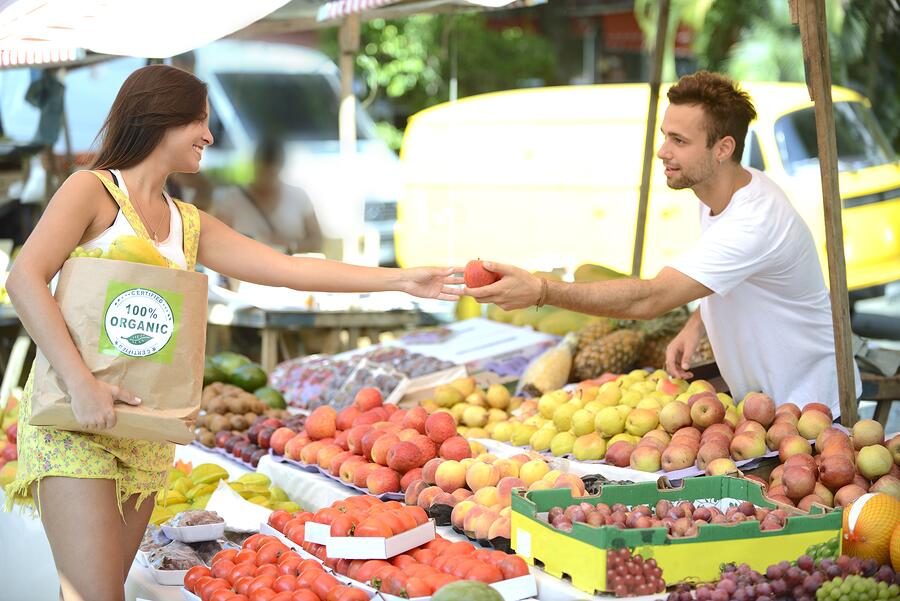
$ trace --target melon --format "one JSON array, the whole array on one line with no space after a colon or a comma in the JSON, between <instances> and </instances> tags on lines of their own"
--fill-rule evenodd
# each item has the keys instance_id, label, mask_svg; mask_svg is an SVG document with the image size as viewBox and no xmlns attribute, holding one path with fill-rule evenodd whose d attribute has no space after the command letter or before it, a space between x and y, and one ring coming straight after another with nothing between
<instances>
[{"instance_id":1,"label":"melon","mask_svg":"<svg viewBox=\"0 0 900 601\"><path fill-rule=\"evenodd\" d=\"M900 501L885 493L866 493L843 510L842 549L844 553L866 559L874 559L881 564L891 563L891 543L900 519Z\"/></svg>"},{"instance_id":2,"label":"melon","mask_svg":"<svg viewBox=\"0 0 900 601\"><path fill-rule=\"evenodd\" d=\"M503 598L498 591L481 582L470 580L461 580L446 584L433 594L430 600L435 601L503 601Z\"/></svg>"}]
</instances>

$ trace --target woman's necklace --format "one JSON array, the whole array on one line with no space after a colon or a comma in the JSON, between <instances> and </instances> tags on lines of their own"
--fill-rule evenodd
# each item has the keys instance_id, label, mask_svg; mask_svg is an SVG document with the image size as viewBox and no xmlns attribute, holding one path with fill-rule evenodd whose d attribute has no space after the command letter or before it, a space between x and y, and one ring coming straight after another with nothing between
<instances>
[{"instance_id":1,"label":"woman's necklace","mask_svg":"<svg viewBox=\"0 0 900 601\"><path fill-rule=\"evenodd\" d=\"M166 212L167 211L163 211L154 228L150 228L150 224L149 220L145 217L140 207L140 203L131 203L136 207L141 218L146 227L150 229L150 233L154 243L158 247L160 243L158 237L158 230L165 216Z\"/></svg>"}]
</instances>

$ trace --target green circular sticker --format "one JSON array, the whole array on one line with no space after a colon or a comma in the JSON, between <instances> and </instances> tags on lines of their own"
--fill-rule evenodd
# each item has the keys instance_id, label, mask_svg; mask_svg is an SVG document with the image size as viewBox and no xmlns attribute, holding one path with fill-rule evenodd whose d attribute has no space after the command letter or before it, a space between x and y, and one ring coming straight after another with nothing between
<instances>
[{"instance_id":1,"label":"green circular sticker","mask_svg":"<svg viewBox=\"0 0 900 601\"><path fill-rule=\"evenodd\" d=\"M144 357L155 354L164 348L174 334L174 321L172 309L167 301L155 291L141 288L134 288L122 292L110 302L104 318L107 337L114 347L122 354L133 357Z\"/></svg>"}]
</instances>

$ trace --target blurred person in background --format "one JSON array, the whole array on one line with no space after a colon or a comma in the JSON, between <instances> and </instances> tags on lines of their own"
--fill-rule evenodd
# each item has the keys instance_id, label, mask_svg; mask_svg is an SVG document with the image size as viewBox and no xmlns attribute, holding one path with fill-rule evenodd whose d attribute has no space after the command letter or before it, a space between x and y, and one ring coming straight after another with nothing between
<instances>
[{"instance_id":1,"label":"blurred person in background","mask_svg":"<svg viewBox=\"0 0 900 601\"><path fill-rule=\"evenodd\" d=\"M289 253L301 253L320 252L322 245L322 234L311 200L302 189L285 184L280 177L285 158L283 144L275 138L267 137L258 144L254 157L253 179L247 186L229 186L216 190L213 195L212 213L224 222L246 236L273 247Z\"/></svg>"}]
</instances>

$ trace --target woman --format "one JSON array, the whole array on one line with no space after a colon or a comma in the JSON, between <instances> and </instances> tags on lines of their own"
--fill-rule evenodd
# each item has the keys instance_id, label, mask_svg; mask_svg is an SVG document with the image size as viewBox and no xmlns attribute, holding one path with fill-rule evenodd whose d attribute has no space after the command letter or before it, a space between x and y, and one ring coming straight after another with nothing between
<instances>
[{"instance_id":1,"label":"woman","mask_svg":"<svg viewBox=\"0 0 900 601\"><path fill-rule=\"evenodd\" d=\"M148 237L174 267L193 269L194 260L222 274L265 285L338 292L400 290L421 297L452 299L457 295L452 269L425 268L404 270L360 267L330 261L288 257L235 232L216 219L187 204L173 202L164 191L165 180L172 172L197 172L204 148L213 143L207 116L206 85L192 75L170 66L154 65L136 71L124 82L101 132L103 140L93 171L76 172L59 188L17 259L7 281L7 290L26 329L66 385L75 417L88 433L77 433L29 425L31 377L22 402L19 426L19 468L17 478L6 490L10 498L34 497L55 559L64 600L113 601L124 599L124 582L152 511L154 493L163 486L174 455L174 445L104 436L102 431L117 422L113 402L141 403L131 392L98 380L87 368L72 341L58 306L46 286L75 247L104 248L120 234Z\"/></svg>"}]
</instances>

